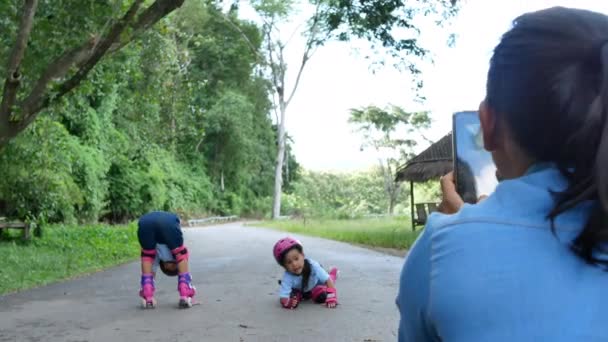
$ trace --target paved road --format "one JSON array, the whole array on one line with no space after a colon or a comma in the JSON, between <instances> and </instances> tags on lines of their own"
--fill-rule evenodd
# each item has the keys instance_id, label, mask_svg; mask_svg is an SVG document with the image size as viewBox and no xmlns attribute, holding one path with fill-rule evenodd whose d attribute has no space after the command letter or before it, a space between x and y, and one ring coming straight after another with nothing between
<instances>
[{"instance_id":1,"label":"paved road","mask_svg":"<svg viewBox=\"0 0 608 342\"><path fill-rule=\"evenodd\" d=\"M0 341L147 341L265 341L396 341L398 314L394 301L402 259L342 243L311 237L299 236L309 256L327 266L336 265L341 269L337 284L341 306L334 310L306 302L293 311L280 309L277 298L278 282L282 272L273 260L271 250L273 243L285 234L277 231L247 227L235 223L221 226L185 229L186 243L191 252L191 269L201 304L187 310L177 310L176 278L160 277L157 281L157 299L159 303L157 310L140 310L137 294L139 283L139 263L132 263L89 276L20 293L0 297Z\"/></svg>"}]
</instances>

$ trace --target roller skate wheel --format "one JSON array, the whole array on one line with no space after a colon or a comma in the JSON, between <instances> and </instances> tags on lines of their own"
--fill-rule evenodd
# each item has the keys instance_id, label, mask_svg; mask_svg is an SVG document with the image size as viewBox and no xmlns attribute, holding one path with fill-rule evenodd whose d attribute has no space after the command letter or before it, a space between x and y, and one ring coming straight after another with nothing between
<instances>
[{"instance_id":1,"label":"roller skate wheel","mask_svg":"<svg viewBox=\"0 0 608 342\"><path fill-rule=\"evenodd\" d=\"M157 304L155 299L148 300L144 299L142 299L141 302L142 308L145 309L155 309Z\"/></svg>"},{"instance_id":2,"label":"roller skate wheel","mask_svg":"<svg viewBox=\"0 0 608 342\"><path fill-rule=\"evenodd\" d=\"M192 302L192 298L190 297L186 297L188 298L180 298L179 305L180 308L191 308L193 304Z\"/></svg>"}]
</instances>

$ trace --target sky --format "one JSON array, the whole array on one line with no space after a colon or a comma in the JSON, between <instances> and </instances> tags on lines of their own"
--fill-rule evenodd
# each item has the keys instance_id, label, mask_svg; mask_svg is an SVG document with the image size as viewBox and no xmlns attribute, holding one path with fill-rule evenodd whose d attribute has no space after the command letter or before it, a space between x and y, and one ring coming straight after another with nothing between
<instances>
[{"instance_id":1,"label":"sky","mask_svg":"<svg viewBox=\"0 0 608 342\"><path fill-rule=\"evenodd\" d=\"M367 169L378 164L378 155L372 150L361 150L362 139L348 123L349 109L372 105L383 107L391 104L400 106L409 111L429 110L433 121L432 128L424 135L434 141L451 131L451 113L463 110L476 110L485 93L486 75L491 54L501 35L510 28L512 20L523 13L553 6L563 6L589 9L608 14L608 1L590 0L463 0L462 9L448 26L441 28L423 23L419 27L421 31L420 40L423 46L431 51L434 62L420 64L423 74L425 102L421 104L414 102L411 87L412 78L405 72L401 73L390 66L371 70L369 61L362 57L370 51L365 44L331 42L320 48L307 65L293 100L287 110L286 126L288 134L293 137L294 143L293 149L297 160L306 169L318 171L338 171L345 172ZM296 34L287 47L286 54L287 65L293 65L288 75L288 90L291 88L302 53L304 41ZM288 35L305 18L304 13L280 30ZM456 34L456 44L452 47L447 46L448 33ZM255 15L245 9L240 14L249 19L255 19ZM420 139L417 152L427 147L429 143Z\"/></svg>"}]
</instances>

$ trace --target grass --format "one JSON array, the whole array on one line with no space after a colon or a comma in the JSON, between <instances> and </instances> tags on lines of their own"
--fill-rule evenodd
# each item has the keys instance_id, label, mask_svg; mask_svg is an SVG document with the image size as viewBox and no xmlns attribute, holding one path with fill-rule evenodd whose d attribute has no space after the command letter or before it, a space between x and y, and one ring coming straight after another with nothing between
<instances>
[{"instance_id":1,"label":"grass","mask_svg":"<svg viewBox=\"0 0 608 342\"><path fill-rule=\"evenodd\" d=\"M421 230L412 233L409 218L381 218L379 219L335 220L325 220L315 219L303 221L304 220L265 221L254 224L255 226L271 228L289 232L297 233L321 237L344 242L366 245L372 247L392 248L399 249L408 249L413 243L417 237Z\"/></svg>"},{"instance_id":2,"label":"grass","mask_svg":"<svg viewBox=\"0 0 608 342\"><path fill-rule=\"evenodd\" d=\"M136 234L136 224L124 226L109 226L101 225L79 226L71 226L57 225L45 227L42 237L38 238L34 237L29 241L22 241L20 237L21 231L4 232L0 241L0 257L3 261L0 270L0 295L13 291L26 289L89 273L129 261L134 260L139 256L140 250Z\"/></svg>"}]
</instances>

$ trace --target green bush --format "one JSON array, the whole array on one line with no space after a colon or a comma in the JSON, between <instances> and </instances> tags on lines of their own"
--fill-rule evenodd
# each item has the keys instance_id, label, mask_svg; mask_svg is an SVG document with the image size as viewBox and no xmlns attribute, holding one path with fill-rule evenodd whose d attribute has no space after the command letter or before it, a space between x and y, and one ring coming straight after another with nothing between
<instances>
[{"instance_id":1,"label":"green bush","mask_svg":"<svg viewBox=\"0 0 608 342\"><path fill-rule=\"evenodd\" d=\"M11 238L0 241L0 253L3 257L4 263L0 270L0 295L11 291L24 289L46 284L78 275L96 271L125 262L136 260L140 253L140 249L136 234L137 225L133 223L125 226L113 226L95 225L83 226L61 225L52 225L44 227L44 236L40 238L34 238L28 242L22 241L15 234L11 234Z\"/></svg>"},{"instance_id":2,"label":"green bush","mask_svg":"<svg viewBox=\"0 0 608 342\"><path fill-rule=\"evenodd\" d=\"M75 222L75 207L85 205L84 195L73 177L73 166L80 147L77 140L70 135L61 124L43 116L33 124L23 133L11 142L0 155L0 188L0 196L5 202L7 215L23 219L32 218L44 220L50 222Z\"/></svg>"},{"instance_id":3,"label":"green bush","mask_svg":"<svg viewBox=\"0 0 608 342\"><path fill-rule=\"evenodd\" d=\"M0 152L0 216L44 222L65 222L128 221L150 210L168 210L183 214L239 214L270 212L268 197L272 193L276 149L276 129L272 123L270 94L272 90L270 82L257 71L260 62L240 33L227 27L220 8L210 2L195 2L191 11L181 11L139 35L138 39L97 64L77 87L61 98L55 98L62 79L51 80L46 90L53 100L38 116L32 125ZM24 74L18 97L21 101L51 60L82 41L82 32L65 25L51 25L44 14L65 18L90 32L101 29L115 8L103 2L65 2L60 6L46 0L39 7L40 15L22 66ZM255 24L235 17L233 23L245 32L255 47L260 48L260 30ZM7 5L10 20L0 20L3 33L18 31L17 6ZM285 177L287 190L297 174L297 163L288 148L289 174ZM0 55L6 59L10 49L3 48L0 44ZM65 77L71 77L74 71L70 69ZM225 183L225 188L220 190L220 183ZM14 111L18 120L21 113Z\"/></svg>"},{"instance_id":4,"label":"green bush","mask_svg":"<svg viewBox=\"0 0 608 342\"><path fill-rule=\"evenodd\" d=\"M96 222L101 215L106 205L109 187L107 179L107 175L110 165L99 150L86 146L80 146L74 159L72 176L75 182L78 186L83 196L83 203L76 206L76 215L79 220L85 222Z\"/></svg>"},{"instance_id":5,"label":"green bush","mask_svg":"<svg viewBox=\"0 0 608 342\"><path fill-rule=\"evenodd\" d=\"M120 155L115 158L108 172L109 191L108 200L108 218L114 221L123 221L133 217L142 212L143 200L140 194L140 189L143 185L144 174L133 161L129 160L126 156Z\"/></svg>"},{"instance_id":6,"label":"green bush","mask_svg":"<svg viewBox=\"0 0 608 342\"><path fill-rule=\"evenodd\" d=\"M47 222L95 222L102 217L115 221L125 222L151 210L163 210L187 212L204 212L209 208L212 196L211 185L201 161L198 166L181 162L170 152L152 144L139 153L124 148L119 133L114 132L116 146L122 146L123 150L105 153L99 148L83 145L81 140L71 135L62 124L47 116L42 116L27 130L7 146L0 154L0 172L5 176L0 179L0 197L4 203L6 215L20 219L32 219ZM232 194L226 198L226 212L240 212L243 203L237 195Z\"/></svg>"},{"instance_id":7,"label":"green bush","mask_svg":"<svg viewBox=\"0 0 608 342\"><path fill-rule=\"evenodd\" d=\"M164 210L191 213L204 212L211 200L211 185L202 168L193 168L187 164L178 161L167 151L152 147L149 152L145 153L138 159L130 160L123 156L117 157L110 168L108 177L110 186L108 206L108 211L113 221L123 221L133 219L146 212L153 210Z\"/></svg>"}]
</instances>

